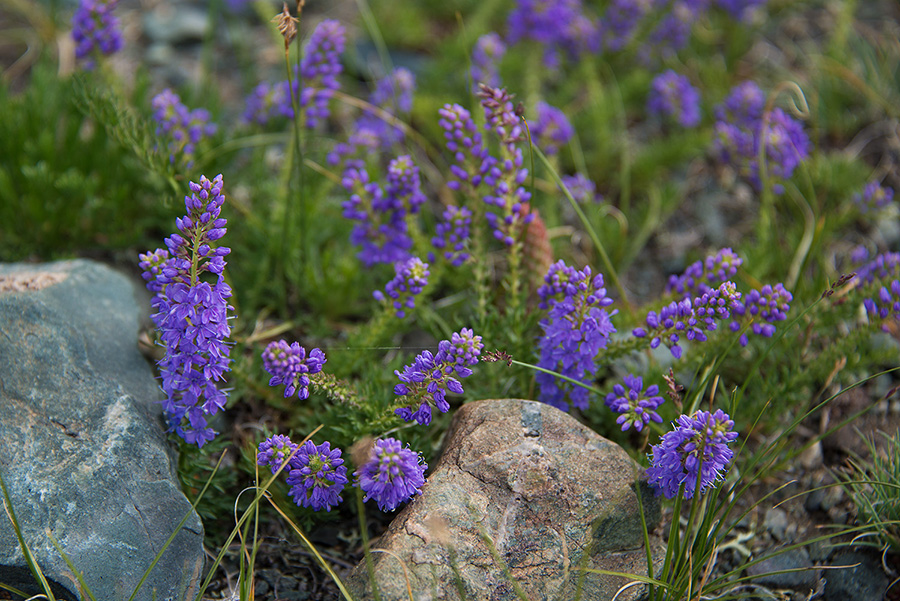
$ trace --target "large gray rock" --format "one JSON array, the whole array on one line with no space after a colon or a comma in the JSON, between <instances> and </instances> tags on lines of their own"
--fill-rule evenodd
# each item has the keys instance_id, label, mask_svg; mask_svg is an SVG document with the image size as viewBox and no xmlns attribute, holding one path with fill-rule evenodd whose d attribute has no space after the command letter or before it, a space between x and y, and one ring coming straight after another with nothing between
<instances>
[{"instance_id":1,"label":"large gray rock","mask_svg":"<svg viewBox=\"0 0 900 601\"><path fill-rule=\"evenodd\" d=\"M603 438L556 408L532 401L502 400L467 403L457 412L447 434L444 452L420 494L396 517L377 544L373 555L375 578L382 601L408 600L407 577L415 600L462 599L496 601L518 599L513 582L520 586L529 600L574 599L579 588L581 599L611 599L629 579L588 572L585 568L646 575L646 558L635 485L639 469L622 448ZM364 561L353 571L346 584L361 599L374 599ZM641 483L641 492L650 529L660 520L660 507L651 490ZM636 586L619 595L618 601L638 598L642 587Z\"/></svg>"},{"instance_id":2,"label":"large gray rock","mask_svg":"<svg viewBox=\"0 0 900 601\"><path fill-rule=\"evenodd\" d=\"M81 599L76 579L47 535L57 540L98 600L114 601L127 599L169 536L192 509L179 487L160 417L160 392L148 363L141 357L137 345L139 311L133 286L125 277L100 264L81 260L42 265L0 264L0 438L5 446L0 458L0 470L25 539L46 576L71 591L63 596ZM202 523L193 511L134 598L141 600L194 599L204 562ZM27 591L36 591L10 521L0 512L0 581Z\"/></svg>"}]
</instances>

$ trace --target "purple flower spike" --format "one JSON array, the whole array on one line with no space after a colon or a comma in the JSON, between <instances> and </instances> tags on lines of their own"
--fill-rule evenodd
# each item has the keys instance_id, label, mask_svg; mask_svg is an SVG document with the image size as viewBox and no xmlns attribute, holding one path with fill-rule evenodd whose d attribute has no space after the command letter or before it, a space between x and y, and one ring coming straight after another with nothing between
<instances>
[{"instance_id":1,"label":"purple flower spike","mask_svg":"<svg viewBox=\"0 0 900 601\"><path fill-rule=\"evenodd\" d=\"M409 448L403 448L399 440L391 438L375 440L369 459L354 474L357 478L357 485L365 493L364 502L374 498L382 512L393 511L401 504L416 494L421 494L421 488L425 482L424 473L428 466L419 454Z\"/></svg>"},{"instance_id":2,"label":"purple flower spike","mask_svg":"<svg viewBox=\"0 0 900 601\"><path fill-rule=\"evenodd\" d=\"M684 499L690 499L706 490L724 477L725 471L733 457L733 451L729 446L739 435L733 431L734 423L725 412L718 410L714 413L699 411L690 416L683 415L674 423L675 429L662 436L660 444L652 446L651 465L647 470L648 481L657 489L657 494L662 494L670 499L678 495L682 485Z\"/></svg>"},{"instance_id":3,"label":"purple flower spike","mask_svg":"<svg viewBox=\"0 0 900 601\"><path fill-rule=\"evenodd\" d=\"M285 385L284 398L290 397L296 393L300 400L308 399L309 393L308 387L310 383L309 375L320 372L327 361L323 352L319 349L315 348L307 354L306 349L294 341L290 346L282 339L268 344L262 354L264 368L272 376L269 382L269 386Z\"/></svg>"},{"instance_id":4,"label":"purple flower spike","mask_svg":"<svg viewBox=\"0 0 900 601\"><path fill-rule=\"evenodd\" d=\"M560 148L568 143L574 135L574 129L566 116L561 110L543 102L538 102L536 106L537 119L531 127L531 134L537 145L548 155L554 155L558 153Z\"/></svg>"},{"instance_id":5,"label":"purple flower spike","mask_svg":"<svg viewBox=\"0 0 900 601\"><path fill-rule=\"evenodd\" d=\"M350 237L351 243L361 246L362 250L357 255L367 267L377 263L394 263L407 260L413 243L407 232L405 201L412 205L418 195L418 190L404 189L400 178L391 184L387 194L377 182L370 181L368 173L363 167L358 169L350 167L345 172L341 183L350 194L349 199L342 204L344 217L358 222L354 227ZM408 182L412 183L414 178L408 178ZM397 195L409 193L406 197Z\"/></svg>"},{"instance_id":6,"label":"purple flower spike","mask_svg":"<svg viewBox=\"0 0 900 601\"><path fill-rule=\"evenodd\" d=\"M447 104L439 110L439 125L444 131L444 136L447 150L453 155L453 161L450 167L452 178L448 182L448 187L455 190L465 186L474 191L481 183L485 174L492 167L494 160L483 145L482 136L468 110L457 104Z\"/></svg>"},{"instance_id":7,"label":"purple flower spike","mask_svg":"<svg viewBox=\"0 0 900 601\"><path fill-rule=\"evenodd\" d=\"M298 445L292 442L287 436L281 435L275 435L260 443L258 449L257 464L262 467L269 466L273 474L287 462L288 458L294 451Z\"/></svg>"},{"instance_id":8,"label":"purple flower spike","mask_svg":"<svg viewBox=\"0 0 900 601\"><path fill-rule=\"evenodd\" d=\"M140 265L149 290L155 294L151 304L156 311L151 317L159 333L161 343L165 348L165 355L158 363L162 388L167 397L162 403L170 429L190 444L202 446L217 435L207 424L206 417L216 413L225 406L226 394L216 386L230 368L229 345L225 340L230 336L229 313L233 308L227 303L232 293L224 278L225 257L231 251L226 247L215 247L215 242L225 234L226 219L219 217L224 200L222 175L218 175L213 181L201 176L200 183L189 182L191 194L185 197L186 215L175 221L179 232L165 239L166 249L140 255ZM213 283L199 279L202 274L208 274Z\"/></svg>"},{"instance_id":9,"label":"purple flower spike","mask_svg":"<svg viewBox=\"0 0 900 601\"><path fill-rule=\"evenodd\" d=\"M178 95L168 89L166 89L152 99L153 115L157 123L156 136L165 142L169 155L169 159L171 164L182 163L189 169L193 164L196 148L203 138L214 135L217 130L217 125L208 122L210 118L209 112L204 109L189 110L181 101Z\"/></svg>"},{"instance_id":10,"label":"purple flower spike","mask_svg":"<svg viewBox=\"0 0 900 601\"><path fill-rule=\"evenodd\" d=\"M573 175L565 175L561 178L563 183L569 191L569 192L576 201L583 204L590 202L602 202L603 196L597 193L596 184L580 172Z\"/></svg>"},{"instance_id":11,"label":"purple flower spike","mask_svg":"<svg viewBox=\"0 0 900 601\"><path fill-rule=\"evenodd\" d=\"M77 59L82 60L85 68L91 70L95 65L95 60L101 56L113 54L122 48L123 42L118 20L113 13L119 0L81 0L73 16L72 23L72 36L76 46L75 53Z\"/></svg>"},{"instance_id":12,"label":"purple flower spike","mask_svg":"<svg viewBox=\"0 0 900 601\"><path fill-rule=\"evenodd\" d=\"M396 275L385 287L385 292L375 291L373 295L375 299L393 308L398 318L404 318L406 309L413 309L415 305L415 298L423 289L427 285L429 273L427 264L423 262L416 256L405 262L398 262L395 266Z\"/></svg>"},{"instance_id":13,"label":"purple flower spike","mask_svg":"<svg viewBox=\"0 0 900 601\"><path fill-rule=\"evenodd\" d=\"M449 404L445 398L447 391L461 395L464 391L462 385L453 375L461 379L467 377L473 373L470 367L476 365L483 346L480 336L475 336L471 329L463 329L448 340L440 341L436 355L426 350L417 356L412 364L405 366L403 372L394 370L400 381L394 388L395 395L409 397L413 402L420 401L419 408L414 412L411 407L398 408L394 413L407 422L415 421L422 425L428 425L432 420L432 405L444 414L449 410Z\"/></svg>"},{"instance_id":14,"label":"purple flower spike","mask_svg":"<svg viewBox=\"0 0 900 601\"><path fill-rule=\"evenodd\" d=\"M736 319L729 324L732 331L738 331L741 326L741 320L749 316L755 318L750 328L755 334L767 337L773 336L776 330L775 322L786 320L792 298L792 294L779 283L774 288L769 284L760 289L751 291L743 302L736 303L732 312ZM745 333L740 340L741 346L745 346L749 343Z\"/></svg>"},{"instance_id":15,"label":"purple flower spike","mask_svg":"<svg viewBox=\"0 0 900 601\"><path fill-rule=\"evenodd\" d=\"M661 423L662 419L656 412L657 408L663 404L664 398L658 395L659 389L657 385L652 385L644 392L642 378L631 374L625 376L624 381L625 386L615 384L612 392L606 396L605 403L612 410L621 414L616 421L621 425L622 431L626 431L633 426L638 432L651 421Z\"/></svg>"},{"instance_id":16,"label":"purple flower spike","mask_svg":"<svg viewBox=\"0 0 900 601\"><path fill-rule=\"evenodd\" d=\"M436 234L432 239L432 245L437 249L443 249L443 257L455 267L462 265L470 256L466 249L469 238L472 218L472 212L465 207L460 208L452 205L445 209L441 219L436 226Z\"/></svg>"},{"instance_id":17,"label":"purple flower spike","mask_svg":"<svg viewBox=\"0 0 900 601\"><path fill-rule=\"evenodd\" d=\"M738 268L742 265L742 259L730 248L723 248L716 253L692 264L679 276L670 276L665 291L680 299L689 298L696 295L701 295L735 276Z\"/></svg>"},{"instance_id":18,"label":"purple flower spike","mask_svg":"<svg viewBox=\"0 0 900 601\"><path fill-rule=\"evenodd\" d=\"M472 65L470 73L474 93L478 92L480 84L499 88L501 82L498 70L498 66L506 52L506 46L499 35L493 31L480 37L476 42L472 52Z\"/></svg>"},{"instance_id":19,"label":"purple flower spike","mask_svg":"<svg viewBox=\"0 0 900 601\"><path fill-rule=\"evenodd\" d=\"M700 121L700 97L698 91L690 83L687 77L669 70L653 78L647 104L647 109L650 114L673 119L683 127L687 128L696 127Z\"/></svg>"},{"instance_id":20,"label":"purple flower spike","mask_svg":"<svg viewBox=\"0 0 900 601\"><path fill-rule=\"evenodd\" d=\"M346 44L346 35L344 27L337 20L327 19L321 22L313 32L304 50L299 72L295 68L294 91L295 97L299 97L299 105L304 116L303 127L313 128L319 123L327 119L330 113L329 104L334 92L340 88L338 77L343 69L340 58Z\"/></svg>"},{"instance_id":21,"label":"purple flower spike","mask_svg":"<svg viewBox=\"0 0 900 601\"><path fill-rule=\"evenodd\" d=\"M312 441L307 441L297 452L289 464L291 468L286 482L291 487L289 492L298 506L311 508L316 511L324 510L329 511L342 501L341 493L348 480L346 476L347 469L342 458L340 449L332 449L327 441L317 447Z\"/></svg>"},{"instance_id":22,"label":"purple flower spike","mask_svg":"<svg viewBox=\"0 0 900 601\"><path fill-rule=\"evenodd\" d=\"M539 322L545 333L538 341L540 356L538 365L574 379L587 383L593 378L596 371L595 357L607 345L610 335L616 331L610 319L617 312L604 309L614 302L606 294L602 274L593 275L589 266L580 272L560 261L552 265L545 278L545 285L538 290L541 301L540 307L549 310L548 318ZM547 373L539 372L534 376L540 388L539 400L565 411L569 408L567 397L577 408L586 409L589 401L589 393L584 387L574 386Z\"/></svg>"},{"instance_id":23,"label":"purple flower spike","mask_svg":"<svg viewBox=\"0 0 900 601\"><path fill-rule=\"evenodd\" d=\"M758 160L761 148L765 157L765 172L773 183L772 190L779 195L784 190L782 182L790 178L797 166L808 157L811 144L801 124L778 108L764 113L765 97L755 83L747 82L734 88L726 99L715 111L716 116L714 150L722 162L730 164L759 191L762 187L761 170Z\"/></svg>"},{"instance_id":24,"label":"purple flower spike","mask_svg":"<svg viewBox=\"0 0 900 601\"><path fill-rule=\"evenodd\" d=\"M859 207L862 213L875 212L887 206L892 202L894 195L894 190L889 187L883 187L876 181L872 181L867 184L862 192L854 195L853 200L855 204Z\"/></svg>"}]
</instances>

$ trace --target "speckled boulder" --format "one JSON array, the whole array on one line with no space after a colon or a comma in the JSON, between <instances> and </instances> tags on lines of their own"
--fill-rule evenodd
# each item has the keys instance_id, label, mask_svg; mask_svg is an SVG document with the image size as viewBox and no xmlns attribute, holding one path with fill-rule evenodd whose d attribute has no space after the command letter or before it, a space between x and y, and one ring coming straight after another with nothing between
<instances>
[{"instance_id":1,"label":"speckled boulder","mask_svg":"<svg viewBox=\"0 0 900 601\"><path fill-rule=\"evenodd\" d=\"M422 492L395 519L374 548L384 552L373 552L375 578L382 601L408 600L407 578L415 599L452 600L460 599L496 601L518 599L517 586L530 600L573 599L580 588L582 599L611 599L629 579L598 574L584 568L646 575L646 561L635 481L641 470L622 448L596 434L565 413L546 404L520 400L492 400L465 404L453 418L441 459L428 477ZM363 561L348 578L349 589L361 599L374 599L367 567ZM660 520L659 502L645 483L639 485L650 529ZM619 595L619 601L638 598L642 588L636 585Z\"/></svg>"},{"instance_id":2,"label":"speckled boulder","mask_svg":"<svg viewBox=\"0 0 900 601\"><path fill-rule=\"evenodd\" d=\"M56 594L66 599L84 599L76 579L47 535L52 535L80 572L97 600L114 601L127 599L169 536L178 533L135 597L138 601L194 599L204 564L202 523L180 490L160 414L160 392L151 369L137 348L139 309L133 284L124 276L100 264L87 261L70 261L42 265L0 264L0 439L4 444L0 470L25 539L45 575L57 585ZM0 515L0 581L26 591L37 590L10 522L4 513ZM188 514L184 527L178 524Z\"/></svg>"}]
</instances>

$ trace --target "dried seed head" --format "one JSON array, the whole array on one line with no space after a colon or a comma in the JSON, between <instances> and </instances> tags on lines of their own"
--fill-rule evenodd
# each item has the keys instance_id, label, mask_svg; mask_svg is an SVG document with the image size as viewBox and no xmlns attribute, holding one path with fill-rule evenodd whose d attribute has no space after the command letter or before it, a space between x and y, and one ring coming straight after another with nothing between
<instances>
[{"instance_id":1,"label":"dried seed head","mask_svg":"<svg viewBox=\"0 0 900 601\"><path fill-rule=\"evenodd\" d=\"M283 11L272 19L272 22L276 23L279 33L283 36L285 44L285 49L287 49L296 37L298 32L298 26L299 20L291 16L286 1L283 5ZM298 10L302 6L298 3Z\"/></svg>"}]
</instances>

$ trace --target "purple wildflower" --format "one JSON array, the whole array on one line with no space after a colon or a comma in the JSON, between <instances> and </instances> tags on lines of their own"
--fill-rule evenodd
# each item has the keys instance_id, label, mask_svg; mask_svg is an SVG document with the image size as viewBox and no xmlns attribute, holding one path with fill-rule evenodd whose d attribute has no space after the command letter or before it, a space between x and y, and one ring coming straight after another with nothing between
<instances>
[{"instance_id":1,"label":"purple wildflower","mask_svg":"<svg viewBox=\"0 0 900 601\"><path fill-rule=\"evenodd\" d=\"M300 400L308 399L309 393L308 389L310 382L309 375L321 372L326 360L324 353L320 349L315 348L307 354L306 349L294 341L290 346L282 339L268 344L262 354L264 368L271 376L269 386L285 385L284 398L290 397L296 393Z\"/></svg>"},{"instance_id":2,"label":"purple wildflower","mask_svg":"<svg viewBox=\"0 0 900 601\"><path fill-rule=\"evenodd\" d=\"M557 50L566 50L573 57L585 52L597 52L600 46L600 34L597 25L584 14L581 0L518 0L515 7L510 13L507 21L509 42L513 44L525 39L530 39L544 46L545 54L544 61L546 67L558 63Z\"/></svg>"},{"instance_id":3,"label":"purple wildflower","mask_svg":"<svg viewBox=\"0 0 900 601\"><path fill-rule=\"evenodd\" d=\"M853 200L855 204L859 207L862 213L875 212L887 206L892 202L894 195L894 190L889 187L882 187L878 181L870 181L864 188L862 192L854 195Z\"/></svg>"},{"instance_id":4,"label":"purple wildflower","mask_svg":"<svg viewBox=\"0 0 900 601\"><path fill-rule=\"evenodd\" d=\"M549 310L548 317L540 322L545 334L538 341L540 355L538 365L584 383L590 382L596 372L595 356L607 345L610 334L616 331L610 319L617 311L610 312L605 309L613 302L606 294L602 274L593 275L588 265L580 272L560 261L552 265L545 277L545 284L537 291L541 299L540 307ZM577 408L586 409L589 401L587 389L558 379L552 374L537 372L534 377L540 387L539 400L568 412L567 397Z\"/></svg>"},{"instance_id":5,"label":"purple wildflower","mask_svg":"<svg viewBox=\"0 0 900 601\"><path fill-rule=\"evenodd\" d=\"M447 148L453 155L453 163L449 166L453 178L449 180L447 186L457 191L463 184L473 190L479 186L483 180L484 175L491 167L494 161L482 141L482 136L468 110L457 104L446 104L439 111L440 119L439 123L444 132Z\"/></svg>"},{"instance_id":6,"label":"purple wildflower","mask_svg":"<svg viewBox=\"0 0 900 601\"><path fill-rule=\"evenodd\" d=\"M292 442L287 436L281 435L275 435L265 440L259 444L257 458L257 465L262 467L269 466L274 475L281 467L285 465L292 453L296 450L298 445Z\"/></svg>"},{"instance_id":7,"label":"purple wildflower","mask_svg":"<svg viewBox=\"0 0 900 601\"><path fill-rule=\"evenodd\" d=\"M779 283L774 288L770 285L765 285L761 289L750 291L743 302L738 302L732 310L733 315L737 318L729 324L732 331L738 331L741 327L740 319L750 316L754 321L751 328L754 333L765 337L772 337L777 329L774 323L786 320L792 299L792 295ZM741 346L745 346L749 343L745 333L740 340Z\"/></svg>"},{"instance_id":8,"label":"purple wildflower","mask_svg":"<svg viewBox=\"0 0 900 601\"><path fill-rule=\"evenodd\" d=\"M652 9L657 10L666 9L654 28L647 34L646 43L641 46L639 51L644 61L649 63L668 58L687 45L694 24L703 14L707 10L710 0L658 0Z\"/></svg>"},{"instance_id":9,"label":"purple wildflower","mask_svg":"<svg viewBox=\"0 0 900 601\"><path fill-rule=\"evenodd\" d=\"M651 421L662 423L662 418L655 412L664 402L664 398L658 395L660 388L656 385L649 386L645 392L643 388L643 382L641 377L629 374L624 377L624 387L620 384L615 384L612 392L606 396L605 403L611 410L621 414L617 419L617 423L621 425L621 430L626 431L633 425L636 431L640 431Z\"/></svg>"},{"instance_id":10,"label":"purple wildflower","mask_svg":"<svg viewBox=\"0 0 900 601\"><path fill-rule=\"evenodd\" d=\"M480 83L493 87L497 87L501 85L498 66L506 52L506 46L499 35L493 31L478 38L472 52L472 64L470 72L473 92L478 93Z\"/></svg>"},{"instance_id":11,"label":"purple wildflower","mask_svg":"<svg viewBox=\"0 0 900 601\"><path fill-rule=\"evenodd\" d=\"M91 70L95 64L95 59L102 55L110 55L120 50L123 44L121 33L118 28L119 23L113 12L119 0L80 0L72 19L72 36L76 46L75 54L77 59L84 60L84 67Z\"/></svg>"},{"instance_id":12,"label":"purple wildflower","mask_svg":"<svg viewBox=\"0 0 900 601\"><path fill-rule=\"evenodd\" d=\"M412 100L415 87L415 77L409 70L399 67L377 82L368 102L380 111L366 108L354 124L352 131L347 141L336 144L326 159L331 165L360 166L367 154L378 152L388 152L400 146L405 136L404 129L392 120L407 118L412 109Z\"/></svg>"},{"instance_id":13,"label":"purple wildflower","mask_svg":"<svg viewBox=\"0 0 900 601\"><path fill-rule=\"evenodd\" d=\"M443 257L456 267L460 266L469 258L469 254L466 250L469 237L472 218L472 214L470 210L464 207L461 208L451 205L444 210L441 221L436 224L436 234L432 239L432 244L435 248L444 250Z\"/></svg>"},{"instance_id":14,"label":"purple wildflower","mask_svg":"<svg viewBox=\"0 0 900 601\"><path fill-rule=\"evenodd\" d=\"M156 136L165 141L166 149L169 153L170 163L182 162L186 168L190 168L193 164L196 147L203 138L214 135L217 129L216 125L208 122L210 118L209 112L204 109L189 110L181 101L178 95L168 88L153 98L152 103L154 119L157 121Z\"/></svg>"},{"instance_id":15,"label":"purple wildflower","mask_svg":"<svg viewBox=\"0 0 900 601\"><path fill-rule=\"evenodd\" d=\"M732 282L725 282L716 289L709 289L703 295L692 300L688 297L669 303L658 312L650 311L645 320L646 328L640 327L634 329L631 334L638 338L651 337L650 348L656 348L661 344L665 344L676 359L681 357L682 349L679 343L682 337L688 340L701 342L708 340L705 332L718 329L718 322L730 318L733 312L738 315L744 306L740 303L740 295Z\"/></svg>"},{"instance_id":16,"label":"purple wildflower","mask_svg":"<svg viewBox=\"0 0 900 601\"><path fill-rule=\"evenodd\" d=\"M673 424L675 428L661 437L660 444L652 446L651 465L647 470L648 482L657 489L657 494L662 494L670 499L678 495L682 485L684 499L690 499L706 490L724 477L724 473L733 457L733 451L729 446L739 435L733 431L734 423L727 414L720 410L713 413L700 410L690 416L684 414Z\"/></svg>"},{"instance_id":17,"label":"purple wildflower","mask_svg":"<svg viewBox=\"0 0 900 601\"><path fill-rule=\"evenodd\" d=\"M605 47L612 51L617 51L626 47L631 41L640 22L653 6L653 1L623 0L611 0L601 20L602 26L602 36Z\"/></svg>"},{"instance_id":18,"label":"purple wildflower","mask_svg":"<svg viewBox=\"0 0 900 601\"><path fill-rule=\"evenodd\" d=\"M404 449L398 440L390 438L376 440L372 449L368 460L354 474L357 478L357 485L365 493L364 502L374 498L382 511L393 511L401 504L416 494L421 494L421 488L425 482L424 473L428 466L419 454L408 447Z\"/></svg>"},{"instance_id":19,"label":"purple wildflower","mask_svg":"<svg viewBox=\"0 0 900 601\"><path fill-rule=\"evenodd\" d=\"M261 125L265 125L271 121L281 118L288 119L293 118L293 109L291 103L290 88L286 80L274 84L262 83L258 85L246 100L246 107L242 117L244 123L255 123Z\"/></svg>"},{"instance_id":20,"label":"purple wildflower","mask_svg":"<svg viewBox=\"0 0 900 601\"><path fill-rule=\"evenodd\" d=\"M741 176L745 177L758 190L762 188L761 169L758 160L761 147L765 158L765 173L773 182L772 190L779 194L783 192L782 182L790 178L794 170L809 154L811 144L800 123L789 116L777 107L768 112L763 112L764 97L756 84L746 82L734 88L727 98L715 111L716 116L714 150L721 161L732 164Z\"/></svg>"},{"instance_id":21,"label":"purple wildflower","mask_svg":"<svg viewBox=\"0 0 900 601\"><path fill-rule=\"evenodd\" d=\"M878 288L872 296L865 298L863 302L871 323L876 324L880 324L882 330L888 332L889 328L885 321L892 317L895 320L900 319L900 280L895 279Z\"/></svg>"},{"instance_id":22,"label":"purple wildflower","mask_svg":"<svg viewBox=\"0 0 900 601\"><path fill-rule=\"evenodd\" d=\"M581 173L577 173L573 175L566 175L562 176L562 182L576 201L583 204L589 202L602 202L603 196L597 193L596 186L594 182Z\"/></svg>"},{"instance_id":23,"label":"purple wildflower","mask_svg":"<svg viewBox=\"0 0 900 601\"><path fill-rule=\"evenodd\" d=\"M697 126L700 121L700 97L698 91L690 83L687 77L679 74L671 69L653 78L647 104L647 109L650 114L673 119L683 127L688 128Z\"/></svg>"},{"instance_id":24,"label":"purple wildflower","mask_svg":"<svg viewBox=\"0 0 900 601\"><path fill-rule=\"evenodd\" d=\"M394 387L395 395L408 397L414 402L420 402L419 408L414 412L411 407L400 408L394 411L399 417L408 422L415 420L421 425L428 425L432 420L432 405L444 414L449 410L449 404L445 398L447 391L460 395L464 392L461 383L453 375L461 379L472 374L471 366L476 365L483 346L480 336L476 336L471 329L464 329L447 340L440 341L436 355L427 350L419 354L412 364L405 366L403 372L394 370L401 382Z\"/></svg>"},{"instance_id":25,"label":"purple wildflower","mask_svg":"<svg viewBox=\"0 0 900 601\"><path fill-rule=\"evenodd\" d=\"M730 248L722 248L714 255L707 256L703 261L698 261L690 265L681 276L670 275L665 291L679 298L687 298L704 293L714 287L734 277L743 260Z\"/></svg>"},{"instance_id":26,"label":"purple wildflower","mask_svg":"<svg viewBox=\"0 0 900 601\"><path fill-rule=\"evenodd\" d=\"M377 291L373 292L374 298L387 306L392 307L397 318L404 318L406 309L413 309L415 305L415 298L423 289L427 285L429 273L427 264L415 257L403 262L395 263L396 276L385 286L385 292Z\"/></svg>"},{"instance_id":27,"label":"purple wildflower","mask_svg":"<svg viewBox=\"0 0 900 601\"><path fill-rule=\"evenodd\" d=\"M494 237L510 247L516 243L527 225L534 219L534 213L528 211L528 202L530 195L523 186L528 174L528 170L523 167L523 154L517 143L524 139L524 130L512 104L512 96L504 89L489 88L482 85L479 95L490 130L496 134L500 141L501 158L484 173L484 180L490 191L482 198L488 206L497 207L500 211L488 211L484 217L494 230Z\"/></svg>"},{"instance_id":28,"label":"purple wildflower","mask_svg":"<svg viewBox=\"0 0 900 601\"><path fill-rule=\"evenodd\" d=\"M206 418L224 408L227 395L216 386L230 368L229 345L225 342L231 331L228 312L234 309L227 303L232 291L224 279L225 257L231 249L213 246L226 232L227 220L219 217L224 200L222 175L218 175L213 181L201 176L200 183L189 182L191 194L185 197L186 215L175 220L179 232L165 239L166 249L140 255L140 259L148 289L156 293L151 304L156 311L151 317L160 335L160 340L165 349L165 356L158 363L165 399L162 404L171 430L189 443L201 446L214 438L216 433L207 425ZM215 284L201 280L200 275L206 273L214 275Z\"/></svg>"},{"instance_id":29,"label":"purple wildflower","mask_svg":"<svg viewBox=\"0 0 900 601\"><path fill-rule=\"evenodd\" d=\"M537 118L531 127L531 134L537 145L548 155L556 155L561 147L567 144L574 134L574 129L566 116L561 110L543 102L538 102L536 106Z\"/></svg>"},{"instance_id":30,"label":"purple wildflower","mask_svg":"<svg viewBox=\"0 0 900 601\"><path fill-rule=\"evenodd\" d=\"M408 236L403 201L391 193L386 194L377 182L371 182L366 169L349 167L344 173L342 184L350 194L349 199L342 204L344 217L358 222L351 232L351 243L361 246L362 250L357 255L367 267L377 263L394 263L408 259L413 240Z\"/></svg>"},{"instance_id":31,"label":"purple wildflower","mask_svg":"<svg viewBox=\"0 0 900 601\"><path fill-rule=\"evenodd\" d=\"M388 165L386 194L398 208L408 215L417 213L421 205L425 202L426 198L422 191L418 167L413 162L409 155L402 155L392 160Z\"/></svg>"},{"instance_id":32,"label":"purple wildflower","mask_svg":"<svg viewBox=\"0 0 900 601\"><path fill-rule=\"evenodd\" d=\"M332 449L327 441L318 446L311 441L307 441L298 450L289 464L291 468L286 482L291 487L289 492L298 506L311 508L316 511L324 510L328 511L342 501L341 493L348 480L346 476L347 469L341 456L341 449Z\"/></svg>"},{"instance_id":33,"label":"purple wildflower","mask_svg":"<svg viewBox=\"0 0 900 601\"><path fill-rule=\"evenodd\" d=\"M329 104L334 92L340 88L338 77L343 69L340 58L346 44L346 35L344 27L337 20L325 19L316 27L304 49L299 72L295 68L294 93L298 98L304 126L311 129L321 122L327 119L330 113Z\"/></svg>"}]
</instances>

